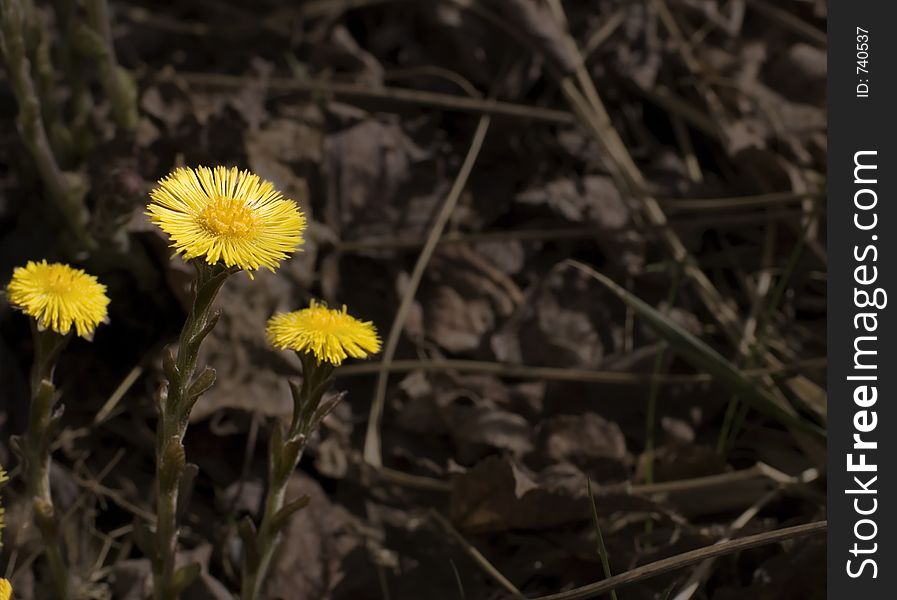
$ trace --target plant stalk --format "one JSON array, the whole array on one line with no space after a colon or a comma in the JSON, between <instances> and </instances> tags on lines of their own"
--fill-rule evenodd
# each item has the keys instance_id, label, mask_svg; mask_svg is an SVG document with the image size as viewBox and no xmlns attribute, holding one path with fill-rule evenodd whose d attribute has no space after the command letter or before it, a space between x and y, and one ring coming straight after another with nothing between
<instances>
[{"instance_id":1,"label":"plant stalk","mask_svg":"<svg viewBox=\"0 0 897 600\"><path fill-rule=\"evenodd\" d=\"M32 322L35 355L31 373L31 403L28 429L21 445L24 466L23 470L28 494L31 499L34 519L41 536L41 540L55 588L57 599L66 600L70 599L71 577L64 555L50 487L51 447L57 432L62 410L54 407L58 396L52 381L53 374L58 357L69 338L49 330L39 331L36 323Z\"/></svg>"},{"instance_id":2,"label":"plant stalk","mask_svg":"<svg viewBox=\"0 0 897 600\"><path fill-rule=\"evenodd\" d=\"M102 85L111 102L112 113L117 125L127 132L133 131L136 127L138 119L137 102L137 91L131 75L118 64L111 31L111 18L107 0L86 0L85 5L90 25L102 40L103 51L98 54L98 64L100 79Z\"/></svg>"},{"instance_id":3,"label":"plant stalk","mask_svg":"<svg viewBox=\"0 0 897 600\"><path fill-rule=\"evenodd\" d=\"M273 527L273 518L284 506L288 480L270 482L268 487L263 518L258 532L257 543L259 552L258 563L254 568L245 569L240 596L242 600L254 600L259 597L263 583L269 569L274 552L280 540L280 532ZM296 460L297 465L301 457L302 452L298 452Z\"/></svg>"},{"instance_id":4,"label":"plant stalk","mask_svg":"<svg viewBox=\"0 0 897 600\"><path fill-rule=\"evenodd\" d=\"M303 378L301 387L290 384L294 405L292 419L286 435L282 434L279 423L269 443L269 458L268 481L263 517L255 537L248 539L244 536L244 544L252 545L252 551L245 552L240 600L255 600L259 597L273 557L281 538L281 534L291 514L307 504L309 498L303 497L287 503L286 494L289 481L301 458L308 437L339 401L339 397L328 402L322 403L323 396L332 381L334 367L327 363L320 363L308 354L298 353L303 365Z\"/></svg>"},{"instance_id":5,"label":"plant stalk","mask_svg":"<svg viewBox=\"0 0 897 600\"><path fill-rule=\"evenodd\" d=\"M176 355L173 359L169 351L163 358L163 365L167 381L157 397L157 409L159 416L156 457L157 468L156 489L157 494L156 511L157 521L153 554L154 600L176 600L186 583L178 578L174 568L177 548L177 512L179 488L186 466L183 442L191 410L199 396L214 383L215 371L208 368L194 378L199 350L202 342L217 322L219 313L211 308L218 291L232 271L216 265L210 266L199 260L193 260L198 273L193 285L191 308L180 335Z\"/></svg>"},{"instance_id":6,"label":"plant stalk","mask_svg":"<svg viewBox=\"0 0 897 600\"><path fill-rule=\"evenodd\" d=\"M57 206L65 221L80 243L87 248L93 248L95 244L87 231L88 214L83 200L86 189L74 173L65 173L59 166L51 147L43 121L41 104L31 72L31 64L27 54L24 36L25 25L24 8L20 0L0 0L0 46L6 63L9 81L16 97L19 108L17 124L20 137L29 151L49 197Z\"/></svg>"}]
</instances>

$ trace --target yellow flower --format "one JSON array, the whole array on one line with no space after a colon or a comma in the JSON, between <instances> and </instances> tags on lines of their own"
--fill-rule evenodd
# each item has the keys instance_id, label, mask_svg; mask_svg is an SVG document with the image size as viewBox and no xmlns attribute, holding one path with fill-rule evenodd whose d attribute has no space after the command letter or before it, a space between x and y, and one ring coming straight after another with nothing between
<instances>
[{"instance_id":1,"label":"yellow flower","mask_svg":"<svg viewBox=\"0 0 897 600\"><path fill-rule=\"evenodd\" d=\"M306 226L306 219L296 203L283 197L270 183L249 172L220 166L213 169L205 167L177 169L161 180L152 192L147 214L171 239L171 245L187 260L201 256L209 264L223 263L228 267L238 267L249 272L264 267L272 271L304 242L302 234Z\"/></svg>"},{"instance_id":2,"label":"yellow flower","mask_svg":"<svg viewBox=\"0 0 897 600\"><path fill-rule=\"evenodd\" d=\"M11 600L13 590L11 585L9 581L4 578L0 578L0 600Z\"/></svg>"},{"instance_id":3,"label":"yellow flower","mask_svg":"<svg viewBox=\"0 0 897 600\"><path fill-rule=\"evenodd\" d=\"M44 260L40 262L29 261L25 267L16 268L7 289L9 302L37 321L41 329L50 329L65 336L74 326L79 336L90 337L97 325L106 319L109 299L106 295L106 287L82 270L58 263L48 263Z\"/></svg>"},{"instance_id":4,"label":"yellow flower","mask_svg":"<svg viewBox=\"0 0 897 600\"><path fill-rule=\"evenodd\" d=\"M373 323L358 320L348 314L345 305L341 310L329 309L323 304L312 301L309 308L287 313L277 314L270 318L267 325L267 336L270 344L279 349L289 349L299 352L311 353L321 362L328 362L337 366L349 356L356 358L365 358L380 351L380 341Z\"/></svg>"}]
</instances>

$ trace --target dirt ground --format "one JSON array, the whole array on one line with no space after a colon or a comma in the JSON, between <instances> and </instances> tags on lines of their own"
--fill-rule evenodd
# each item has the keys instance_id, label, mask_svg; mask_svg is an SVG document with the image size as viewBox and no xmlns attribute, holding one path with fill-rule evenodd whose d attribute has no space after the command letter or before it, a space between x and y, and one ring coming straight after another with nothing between
<instances>
[{"instance_id":1,"label":"dirt ground","mask_svg":"<svg viewBox=\"0 0 897 600\"><path fill-rule=\"evenodd\" d=\"M67 30L49 3L35 2L55 66L46 95L71 120L76 71L90 98L80 152L58 154L61 168L82 175L96 250L77 251L16 126L17 103L6 70L0 96L0 282L28 259L65 260L86 268L110 288L110 320L91 341L73 340L56 371L66 413L51 475L69 555L88 584L85 598L144 599L150 567L136 538L153 514L155 391L161 380L161 348L174 342L183 320L190 272L143 214L151 185L175 166L230 165L251 169L301 204L311 220L305 249L275 273L231 277L217 301L223 313L200 359L218 371L218 382L195 409L186 440L188 460L199 468L182 517L182 559L199 561L203 573L184 598L226 600L240 587L238 519L260 513L266 470L266 445L273 420L290 417L288 378L298 376L298 360L265 345L264 323L273 312L299 309L317 297L376 324L384 341L396 329L396 351L340 368L335 387L348 395L312 440L290 485L290 495L310 494L311 504L293 517L267 583L268 599L301 600L559 598L594 597L563 593L605 579L598 543L599 526L613 575L716 543L825 519L824 442L801 427L825 427L825 3L820 0L419 0L110 2L117 59L135 80L138 121L130 133L117 125L92 63L66 60ZM747 600L824 598L825 538L817 535L764 544L636 579L616 591L620 600L677 599ZM20 600L45 597L47 580L8 440L26 428L32 346L27 320L0 301L0 460L14 476L3 492L6 516L1 560Z\"/></svg>"}]
</instances>

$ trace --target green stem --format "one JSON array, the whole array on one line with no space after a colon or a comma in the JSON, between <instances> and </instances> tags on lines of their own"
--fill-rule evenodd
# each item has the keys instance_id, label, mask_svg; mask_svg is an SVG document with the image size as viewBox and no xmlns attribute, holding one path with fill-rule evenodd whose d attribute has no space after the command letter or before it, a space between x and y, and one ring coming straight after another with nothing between
<instances>
[{"instance_id":1,"label":"green stem","mask_svg":"<svg viewBox=\"0 0 897 600\"><path fill-rule=\"evenodd\" d=\"M321 401L331 382L334 368L326 363L320 363L307 354L298 353L303 365L303 378L301 388L297 388L291 384L294 406L290 427L285 438L280 432L272 436L269 449L269 465L268 486L263 516L255 538L243 542L255 544L254 553L245 552L240 600L256 600L259 596L269 569L272 558L281 538L281 531L287 522L283 516L286 505L286 493L289 480L301 458L307 438L336 403L334 402L322 407Z\"/></svg>"},{"instance_id":2,"label":"green stem","mask_svg":"<svg viewBox=\"0 0 897 600\"><path fill-rule=\"evenodd\" d=\"M241 590L241 600L253 600L259 597L263 583L269 569L271 560L280 540L280 532L274 523L274 517L283 507L285 503L286 490L289 479L288 477L277 481L269 481L263 517L256 541L259 553L258 558L258 564L252 568L244 565L244 575ZM292 473L301 458L302 452L296 454L295 462L290 470Z\"/></svg>"},{"instance_id":3,"label":"green stem","mask_svg":"<svg viewBox=\"0 0 897 600\"><path fill-rule=\"evenodd\" d=\"M57 334L49 330L39 331L36 323L32 322L35 356L31 374L31 398L29 426L22 444L26 485L31 502L35 524L41 535L41 540L56 591L56 597L62 600L68 600L70 596L71 578L64 556L50 487L51 449L61 411L54 412L57 396L52 380L53 374L58 357L68 338Z\"/></svg>"},{"instance_id":4,"label":"green stem","mask_svg":"<svg viewBox=\"0 0 897 600\"><path fill-rule=\"evenodd\" d=\"M597 507L592 490L591 479L587 479L587 490L592 510L593 525L596 533L597 549L602 566L605 578L611 578L612 574L609 563L609 556L604 541L602 532L600 526ZM611 600L618 600L618 596L615 589L610 589Z\"/></svg>"},{"instance_id":5,"label":"green stem","mask_svg":"<svg viewBox=\"0 0 897 600\"><path fill-rule=\"evenodd\" d=\"M41 103L32 76L23 33L25 25L24 10L20 0L0 0L0 45L7 67L9 80L15 94L19 108L17 123L19 134L29 151L49 197L54 202L79 242L87 248L93 248L95 244L87 231L88 214L83 200L84 186L75 175L61 170L53 153L42 118Z\"/></svg>"},{"instance_id":6,"label":"green stem","mask_svg":"<svg viewBox=\"0 0 897 600\"><path fill-rule=\"evenodd\" d=\"M117 125L127 132L134 130L138 120L136 87L129 73L119 66L116 55L111 30L111 20L107 0L86 0L85 5L90 25L103 41L104 49L98 57L98 65L101 83L111 102L112 113Z\"/></svg>"},{"instance_id":7,"label":"green stem","mask_svg":"<svg viewBox=\"0 0 897 600\"><path fill-rule=\"evenodd\" d=\"M157 405L159 416L156 457L157 468L156 489L157 494L156 511L157 520L153 561L154 600L175 600L180 593L175 584L175 562L178 535L177 512L179 485L185 469L185 456L182 442L186 433L190 411L201 393L210 387L214 379L214 371L207 369L197 377L193 378L201 344L216 322L219 315L211 309L214 299L230 272L220 266L210 266L196 259L197 276L194 283L191 308L181 333L175 359L164 360L167 388L159 394Z\"/></svg>"},{"instance_id":8,"label":"green stem","mask_svg":"<svg viewBox=\"0 0 897 600\"><path fill-rule=\"evenodd\" d=\"M646 410L645 427L645 444L644 453L646 458L645 469L645 483L651 485L654 481L655 447L657 400L659 392L659 386L657 378L661 373L668 356L668 349L665 344L656 355L652 370L653 378L650 385ZM678 294L681 266L677 264L674 272L674 276L667 295L667 305L671 310ZM649 517L645 522L645 532L650 534L653 528L653 520Z\"/></svg>"},{"instance_id":9,"label":"green stem","mask_svg":"<svg viewBox=\"0 0 897 600\"><path fill-rule=\"evenodd\" d=\"M85 73L87 61L77 43L77 32L79 27L83 26L79 14L80 7L77 0L51 0L57 25L61 35L58 55L59 65L58 69L69 86L69 99L67 103L60 103L55 112L55 121L45 121L49 124L49 134L58 160L63 168L79 164L85 159L95 142L95 135L90 125L94 103ZM59 147L64 148L64 153L60 152ZM54 128L59 132L54 135Z\"/></svg>"},{"instance_id":10,"label":"green stem","mask_svg":"<svg viewBox=\"0 0 897 600\"><path fill-rule=\"evenodd\" d=\"M801 236L791 251L787 264L780 275L775 287L767 296L767 305L765 310L759 315L754 336L755 340L745 366L750 367L754 365L768 345L768 324L783 298L787 290L791 275L796 268L803 252L809 230L815 225L820 205L818 198ZM725 415L724 424L717 442L717 453L722 454L728 452L734 445L748 412L748 406L739 405L738 397L734 396L730 399Z\"/></svg>"}]
</instances>

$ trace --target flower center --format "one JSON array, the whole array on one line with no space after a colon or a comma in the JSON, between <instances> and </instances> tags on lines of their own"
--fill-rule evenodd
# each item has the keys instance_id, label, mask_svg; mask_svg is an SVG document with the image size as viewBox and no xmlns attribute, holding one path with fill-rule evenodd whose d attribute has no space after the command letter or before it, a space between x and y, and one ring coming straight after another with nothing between
<instances>
[{"instance_id":1,"label":"flower center","mask_svg":"<svg viewBox=\"0 0 897 600\"><path fill-rule=\"evenodd\" d=\"M255 216L252 210L242 200L220 197L212 200L200 213L200 223L212 233L217 235L237 238L246 237L255 227Z\"/></svg>"},{"instance_id":2,"label":"flower center","mask_svg":"<svg viewBox=\"0 0 897 600\"><path fill-rule=\"evenodd\" d=\"M62 296L68 293L72 288L74 282L72 278L65 273L54 269L46 274L42 283L42 290L45 295Z\"/></svg>"}]
</instances>

